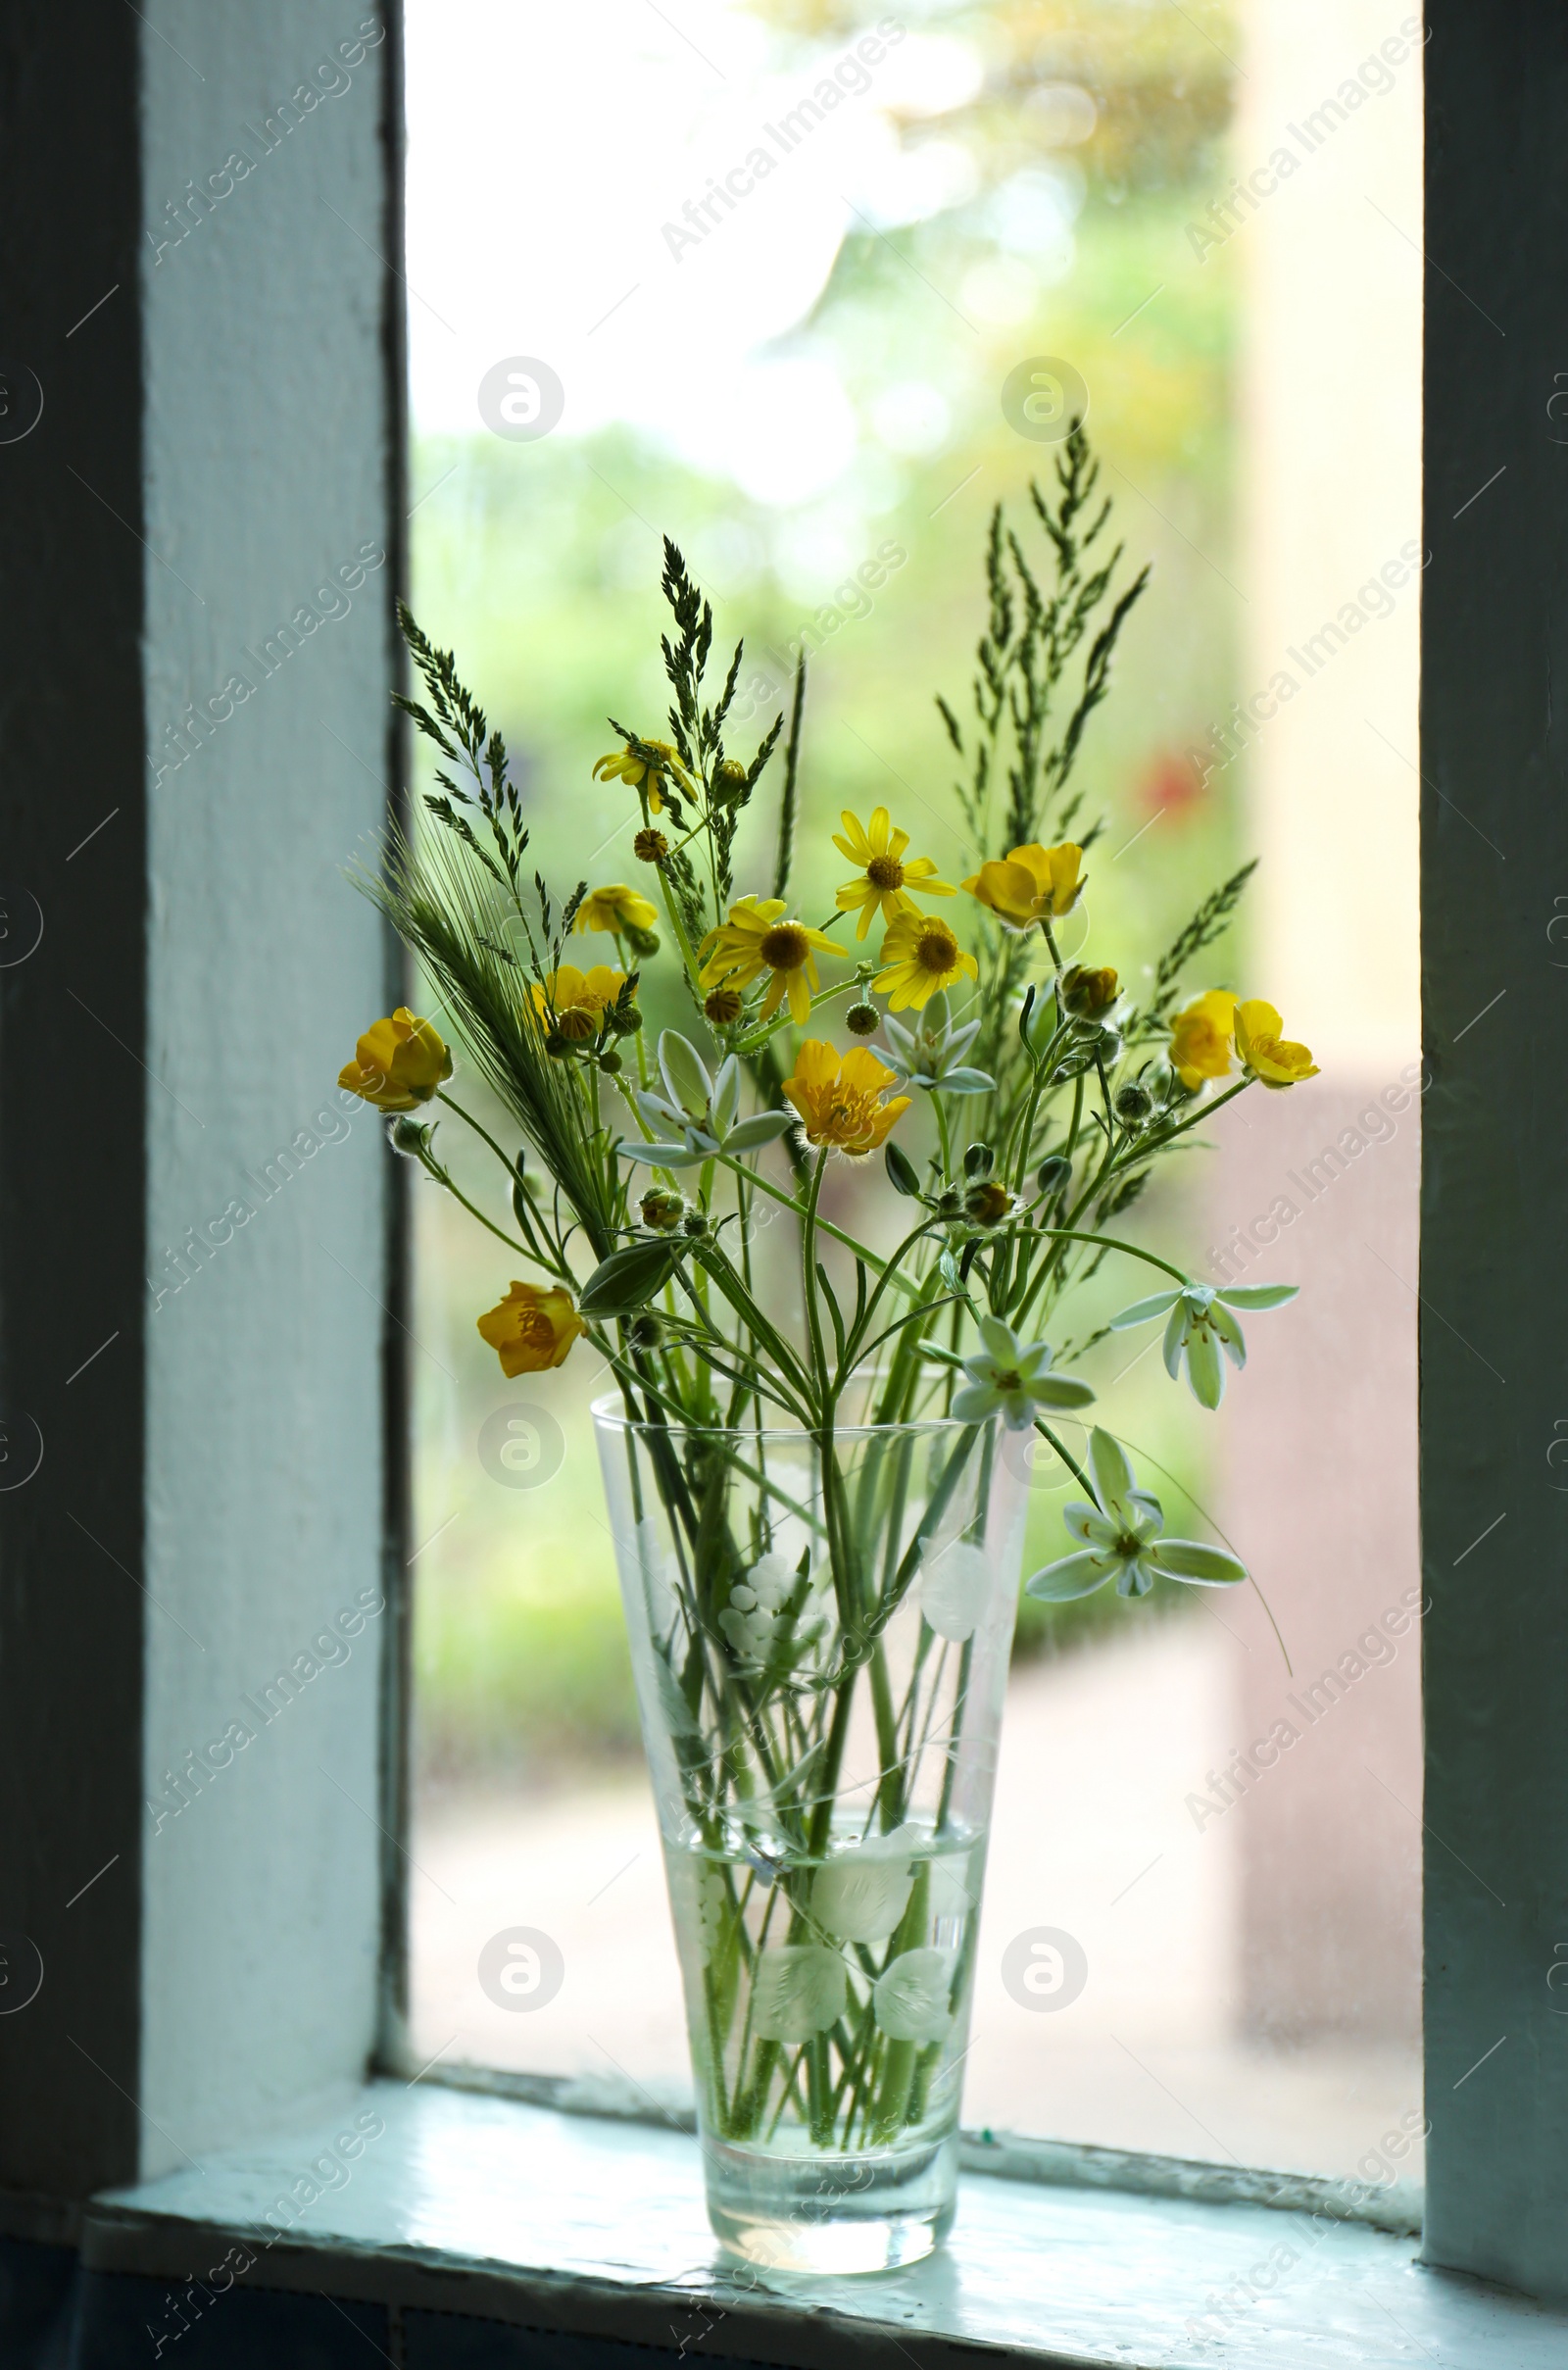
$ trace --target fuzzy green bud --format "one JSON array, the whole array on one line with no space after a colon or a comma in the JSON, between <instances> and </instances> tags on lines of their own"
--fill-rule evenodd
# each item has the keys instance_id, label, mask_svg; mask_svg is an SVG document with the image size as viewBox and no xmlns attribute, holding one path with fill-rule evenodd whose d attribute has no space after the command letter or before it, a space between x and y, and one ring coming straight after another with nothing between
<instances>
[{"instance_id":1,"label":"fuzzy green bud","mask_svg":"<svg viewBox=\"0 0 1568 2370\"><path fill-rule=\"evenodd\" d=\"M1061 1155L1053 1155L1043 1160L1037 1172L1036 1181L1040 1194L1047 1199L1054 1199L1064 1194L1071 1181L1072 1171L1071 1163Z\"/></svg>"},{"instance_id":2,"label":"fuzzy green bud","mask_svg":"<svg viewBox=\"0 0 1568 2370\"><path fill-rule=\"evenodd\" d=\"M387 1129L388 1141L393 1151L405 1157L419 1158L428 1150L433 1130L431 1124L418 1122L406 1114L399 1114L390 1119Z\"/></svg>"},{"instance_id":3,"label":"fuzzy green bud","mask_svg":"<svg viewBox=\"0 0 1568 2370\"><path fill-rule=\"evenodd\" d=\"M669 1232L680 1223L686 1212L685 1196L679 1192L657 1187L644 1195L640 1201L639 1213L643 1224L655 1232Z\"/></svg>"},{"instance_id":4,"label":"fuzzy green bud","mask_svg":"<svg viewBox=\"0 0 1568 2370\"><path fill-rule=\"evenodd\" d=\"M637 1035L643 1027L643 1016L636 1004L611 1007L606 1015L611 1030L617 1036L628 1037Z\"/></svg>"},{"instance_id":5,"label":"fuzzy green bud","mask_svg":"<svg viewBox=\"0 0 1568 2370\"><path fill-rule=\"evenodd\" d=\"M1074 964L1063 974L1060 990L1062 1006L1076 1018L1098 1020L1115 1005L1119 992L1117 972L1111 967L1092 968Z\"/></svg>"},{"instance_id":6,"label":"fuzzy green bud","mask_svg":"<svg viewBox=\"0 0 1568 2370\"><path fill-rule=\"evenodd\" d=\"M858 1037L869 1037L875 1033L880 1024L881 1016L879 1010L872 1002L866 1001L857 1003L849 1007L845 1014L845 1024L851 1033Z\"/></svg>"}]
</instances>

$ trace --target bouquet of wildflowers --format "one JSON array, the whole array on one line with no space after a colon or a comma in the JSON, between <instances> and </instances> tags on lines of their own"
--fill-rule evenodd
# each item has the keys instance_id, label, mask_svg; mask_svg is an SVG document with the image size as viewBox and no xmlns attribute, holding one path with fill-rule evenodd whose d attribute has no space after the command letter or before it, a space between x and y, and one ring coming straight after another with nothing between
<instances>
[{"instance_id":1,"label":"bouquet of wildflowers","mask_svg":"<svg viewBox=\"0 0 1568 2370\"><path fill-rule=\"evenodd\" d=\"M1246 1579L1242 1563L1212 1543L1173 1538L1109 1425L1064 1427L1096 1395L1063 1329L1064 1305L1108 1259L1158 1277L1113 1327L1164 1320L1164 1362L1210 1408L1246 1356L1239 1315L1285 1301L1292 1287L1211 1288L1126 1235L1125 1218L1156 1168L1227 1100L1315 1074L1271 1006L1190 978L1232 915L1250 865L1213 891L1130 995L1117 968L1064 960L1059 942L1091 884L1102 823L1085 816L1074 769L1146 571L1126 581L1081 429L1030 505L1049 567L996 515L970 716L938 701L973 872L947 882L886 809L843 815L835 911L805 913L793 893L805 686L750 752L725 738L742 652L713 679L711 609L666 541L668 738L611 718L619 746L594 768L636 801L638 885L579 883L563 899L527 862L528 832L503 742L444 653L403 615L424 697L401 702L438 760L425 821L364 885L395 923L514 1133L505 1145L449 1089L454 1060L432 1022L403 1009L368 1031L341 1081L392 1115L391 1139L505 1247L509 1287L477 1323L508 1376L558 1367L585 1339L612 1377L622 1422L636 1437L625 1517L675 1819L699 1862L693 1968L710 2130L742 2142L797 2125L818 2146L884 2145L926 2116L973 1946L941 1925L939 1877L983 1625L986 1490L1008 1445L1043 1437L1082 1488L1064 1515L1074 1550L1027 1582L1044 1599ZM462 1194L437 1146L437 1109L482 1138L499 1164L511 1224ZM681 1016L653 1039L640 999L656 957L671 968ZM836 1162L866 1172L851 1206L824 1191ZM843 1812L850 1765L863 1771L856 1816ZM892 1650L899 1616L917 1622L901 1662ZM765 796L774 810L761 864L756 822Z\"/></svg>"}]
</instances>

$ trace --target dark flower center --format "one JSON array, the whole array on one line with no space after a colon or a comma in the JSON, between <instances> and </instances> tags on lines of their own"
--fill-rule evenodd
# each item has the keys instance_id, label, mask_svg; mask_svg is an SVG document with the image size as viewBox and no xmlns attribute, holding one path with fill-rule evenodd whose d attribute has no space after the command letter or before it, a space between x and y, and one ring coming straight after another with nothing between
<instances>
[{"instance_id":1,"label":"dark flower center","mask_svg":"<svg viewBox=\"0 0 1568 2370\"><path fill-rule=\"evenodd\" d=\"M798 968L804 963L809 951L809 944L805 931L798 923L785 922L768 929L761 938L760 950L763 960L772 969L786 971Z\"/></svg>"},{"instance_id":2,"label":"dark flower center","mask_svg":"<svg viewBox=\"0 0 1568 2370\"><path fill-rule=\"evenodd\" d=\"M904 866L894 858L888 855L872 856L866 867L867 878L877 889L884 892L895 891L902 887L905 876Z\"/></svg>"}]
</instances>

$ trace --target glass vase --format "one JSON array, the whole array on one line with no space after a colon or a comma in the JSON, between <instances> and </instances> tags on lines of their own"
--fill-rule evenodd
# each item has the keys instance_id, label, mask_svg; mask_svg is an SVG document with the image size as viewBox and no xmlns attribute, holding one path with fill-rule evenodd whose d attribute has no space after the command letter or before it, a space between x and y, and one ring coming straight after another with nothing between
<instances>
[{"instance_id":1,"label":"glass vase","mask_svg":"<svg viewBox=\"0 0 1568 2370\"><path fill-rule=\"evenodd\" d=\"M708 1432L628 1420L618 1399L605 1399L595 1415L682 1972L710 2216L726 2250L768 2273L843 2273L885 2269L916 2260L940 2242L955 2211L959 2103L998 1740L1019 1578L1027 1470L997 1425L938 1420L809 1433L757 1427Z\"/></svg>"}]
</instances>

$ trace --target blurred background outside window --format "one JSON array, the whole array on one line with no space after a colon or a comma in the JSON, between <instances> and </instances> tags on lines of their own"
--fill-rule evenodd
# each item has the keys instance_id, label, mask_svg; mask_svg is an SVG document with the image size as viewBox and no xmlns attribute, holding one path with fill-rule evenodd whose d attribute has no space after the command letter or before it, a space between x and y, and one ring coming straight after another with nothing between
<instances>
[{"instance_id":1,"label":"blurred background outside window","mask_svg":"<svg viewBox=\"0 0 1568 2370\"><path fill-rule=\"evenodd\" d=\"M745 634L740 744L772 721L802 644L810 663L800 879L831 911L838 811L889 805L950 879L968 871L934 693L963 709L984 614L983 544L998 502L1044 565L1026 488L1054 470L1065 407L1081 401L1131 564L1155 563L1082 767L1089 815L1103 813L1082 953L1102 963L1170 940L1205 892L1251 853L1262 860L1238 925L1196 981L1268 996L1324 1072L1290 1095L1249 1094L1144 1212L1207 1280L1298 1280L1301 1301L1250 1328L1250 1363L1212 1418L1170 1384L1148 1335L1116 1335L1092 1354L1092 1376L1186 1530L1193 1499L1225 1527L1263 1592L1022 1609L999 1783L964 2120L1078 2142L1348 2175L1419 2116L1419 1734L1414 1362L1419 1087L1416 884L1421 26L1393 1L1016 0L883 14L808 0L605 0L593 10L410 0L408 261L414 420L413 605L504 727L532 805L535 853L555 885L636 879L633 801L590 774L617 717L658 733L661 535L671 534L716 604L720 641ZM415 2062L530 2069L670 2101L688 2080L679 1984L590 1426L591 1360L508 1384L473 1326L512 1279L506 1257L440 1194L416 1194L416 1827L409 1886ZM483 1944L519 1923L552 1935L565 1973L544 2008L510 2013L477 1979ZM1006 1943L1041 1925L1076 1938L1088 1976L1044 2008L1004 1987ZM1037 1466L1028 1569L1061 1551L1062 1471ZM1045 369L1030 416L1003 390L1026 362ZM491 1178L444 1152L504 1217ZM1103 1315L1134 1295L1106 1275Z\"/></svg>"}]
</instances>

